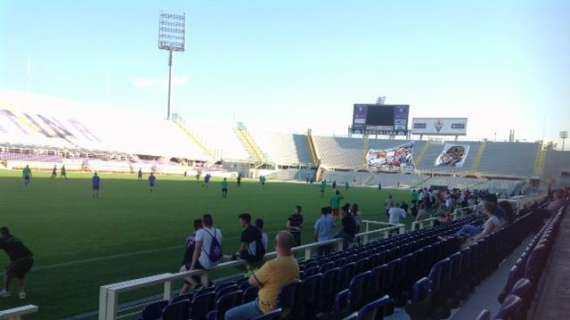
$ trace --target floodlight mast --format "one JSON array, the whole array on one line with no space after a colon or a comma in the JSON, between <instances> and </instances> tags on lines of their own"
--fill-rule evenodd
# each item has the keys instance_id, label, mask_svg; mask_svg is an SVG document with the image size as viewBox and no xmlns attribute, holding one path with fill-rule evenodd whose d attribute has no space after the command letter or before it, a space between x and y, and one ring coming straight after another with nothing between
<instances>
[{"instance_id":1,"label":"floodlight mast","mask_svg":"<svg viewBox=\"0 0 570 320\"><path fill-rule=\"evenodd\" d=\"M171 91L172 75L173 53L175 51L183 52L185 49L185 13L179 14L165 13L161 12L159 16L159 23L158 46L160 50L169 50L169 58L168 62L169 70L168 88L167 107L167 120L170 120L171 114Z\"/></svg>"}]
</instances>

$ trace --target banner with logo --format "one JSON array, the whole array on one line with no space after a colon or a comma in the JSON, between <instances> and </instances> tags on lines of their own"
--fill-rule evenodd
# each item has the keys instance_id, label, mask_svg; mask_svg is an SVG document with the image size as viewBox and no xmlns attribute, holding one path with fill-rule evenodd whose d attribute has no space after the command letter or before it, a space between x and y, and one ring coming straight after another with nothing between
<instances>
[{"instance_id":1,"label":"banner with logo","mask_svg":"<svg viewBox=\"0 0 570 320\"><path fill-rule=\"evenodd\" d=\"M467 125L467 118L413 118L412 125L412 134L421 135L445 135L460 136L466 135Z\"/></svg>"},{"instance_id":2,"label":"banner with logo","mask_svg":"<svg viewBox=\"0 0 570 320\"><path fill-rule=\"evenodd\" d=\"M370 149L367 154L367 160L368 168L372 170L379 171L399 172L400 171L411 171L415 168L413 156L414 142L407 142L405 143L391 148L381 149Z\"/></svg>"},{"instance_id":3,"label":"banner with logo","mask_svg":"<svg viewBox=\"0 0 570 320\"><path fill-rule=\"evenodd\" d=\"M462 167L468 155L470 147L468 144L464 144L446 143L442 151L435 161L435 166L461 167Z\"/></svg>"}]
</instances>

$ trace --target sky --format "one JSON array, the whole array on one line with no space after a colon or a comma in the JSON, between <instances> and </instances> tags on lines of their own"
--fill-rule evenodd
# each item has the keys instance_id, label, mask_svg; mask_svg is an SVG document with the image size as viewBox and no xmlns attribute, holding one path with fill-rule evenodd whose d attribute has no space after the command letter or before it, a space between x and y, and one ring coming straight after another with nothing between
<instances>
[{"instance_id":1,"label":"sky","mask_svg":"<svg viewBox=\"0 0 570 320\"><path fill-rule=\"evenodd\" d=\"M0 0L0 91L57 97L121 111L146 113L164 118L166 113L168 66L168 53L157 48L159 12L185 12L187 20L186 52L175 54L172 111L182 115L187 122L243 122L249 128L286 132L305 132L310 127L316 134L345 135L352 120L353 103L373 103L380 96L386 96L386 104L410 104L410 117L468 117L468 139L507 139L509 130L514 128L517 140L558 140L559 131L570 130L570 0L469 1L436 0L432 1L338 0L267 0L119 1L113 0L79 1L75 0L39 1Z\"/></svg>"}]
</instances>

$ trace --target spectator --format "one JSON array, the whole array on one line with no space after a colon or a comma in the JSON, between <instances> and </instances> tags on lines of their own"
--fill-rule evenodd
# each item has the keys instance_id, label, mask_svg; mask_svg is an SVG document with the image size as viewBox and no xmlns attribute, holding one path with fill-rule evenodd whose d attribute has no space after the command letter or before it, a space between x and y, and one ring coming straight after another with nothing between
<instances>
[{"instance_id":1,"label":"spectator","mask_svg":"<svg viewBox=\"0 0 570 320\"><path fill-rule=\"evenodd\" d=\"M343 248L345 248L349 246L353 243L354 239L357 229L356 225L355 220L350 213L349 209L351 205L347 204L341 209L341 220L342 228L341 233L337 234L336 238L340 238L344 240Z\"/></svg>"},{"instance_id":2,"label":"spectator","mask_svg":"<svg viewBox=\"0 0 570 320\"><path fill-rule=\"evenodd\" d=\"M202 228L202 219L196 219L193 224L194 226L194 232L186 239L184 257L179 271L182 272L188 271L191 269L192 259L195 248L195 239L197 231ZM183 294L188 293L189 289L194 289L200 282L200 277L196 276L184 278L184 284L179 294Z\"/></svg>"},{"instance_id":3,"label":"spectator","mask_svg":"<svg viewBox=\"0 0 570 320\"><path fill-rule=\"evenodd\" d=\"M228 310L225 315L225 320L246 320L253 319L268 313L277 308L278 300L278 296L282 288L291 282L299 279L299 268L291 249L295 246L295 240L289 232L285 231L280 231L276 238L276 245L277 257L267 262L249 278L248 282L252 286L259 288L258 297L256 300Z\"/></svg>"},{"instance_id":4,"label":"spectator","mask_svg":"<svg viewBox=\"0 0 570 320\"><path fill-rule=\"evenodd\" d=\"M240 225L244 229L241 234L241 244L238 253L239 257L247 262L249 268L255 267L258 263L262 261L265 254L262 242L262 235L260 230L254 226L251 225L251 215L248 213L244 213L239 215Z\"/></svg>"},{"instance_id":5,"label":"spectator","mask_svg":"<svg viewBox=\"0 0 570 320\"><path fill-rule=\"evenodd\" d=\"M205 214L202 220L203 224L203 228L202 228L196 232L195 241L195 248L190 269L195 270L209 270L217 266L222 258L222 232L213 226L213 217L209 214ZM202 286L206 287L209 285L207 273L203 273L201 276L201 282Z\"/></svg>"},{"instance_id":6,"label":"spectator","mask_svg":"<svg viewBox=\"0 0 570 320\"><path fill-rule=\"evenodd\" d=\"M515 221L516 216L515 212L510 202L508 201L500 201L498 205L505 214L504 215L505 219L504 219L507 224L511 224Z\"/></svg>"},{"instance_id":7,"label":"spectator","mask_svg":"<svg viewBox=\"0 0 570 320\"><path fill-rule=\"evenodd\" d=\"M9 257L10 261L6 269L4 287L0 292L0 297L10 297L10 286L13 279L17 278L19 282L19 299L26 299L25 286L26 274L31 270L34 262L32 252L18 239L12 235L7 227L2 227L0 230L0 249L4 250Z\"/></svg>"},{"instance_id":8,"label":"spectator","mask_svg":"<svg viewBox=\"0 0 570 320\"><path fill-rule=\"evenodd\" d=\"M552 201L549 203L545 209L551 214L555 214L564 204L564 203L561 190L557 190L552 193L553 197Z\"/></svg>"},{"instance_id":9,"label":"spectator","mask_svg":"<svg viewBox=\"0 0 570 320\"><path fill-rule=\"evenodd\" d=\"M484 237L500 229L504 224L503 218L506 214L497 206L497 197L493 194L487 194L483 203L483 213L485 214L486 220L482 226L472 224L464 225L455 235L462 239L473 238L475 241Z\"/></svg>"},{"instance_id":10,"label":"spectator","mask_svg":"<svg viewBox=\"0 0 570 320\"><path fill-rule=\"evenodd\" d=\"M325 207L321 209L321 216L316 222L314 226L315 232L315 241L321 242L333 239L336 228L336 224L335 220L331 215L331 207ZM326 246L320 246L318 250L320 255L324 255L330 253L330 245Z\"/></svg>"},{"instance_id":11,"label":"spectator","mask_svg":"<svg viewBox=\"0 0 570 320\"><path fill-rule=\"evenodd\" d=\"M386 198L384 205L386 214L389 218L389 210L394 204L393 196L390 194L389 194L387 200Z\"/></svg>"},{"instance_id":12,"label":"spectator","mask_svg":"<svg viewBox=\"0 0 570 320\"><path fill-rule=\"evenodd\" d=\"M406 218L406 211L399 207L398 205L399 204L394 202L388 211L389 219L389 223L392 224L400 224L400 220Z\"/></svg>"},{"instance_id":13,"label":"spectator","mask_svg":"<svg viewBox=\"0 0 570 320\"><path fill-rule=\"evenodd\" d=\"M296 242L296 246L300 246L301 244L301 235L304 221L302 213L302 208L300 205L296 205L294 213L288 218L288 221L286 225L287 229L294 237Z\"/></svg>"},{"instance_id":14,"label":"spectator","mask_svg":"<svg viewBox=\"0 0 570 320\"><path fill-rule=\"evenodd\" d=\"M262 244L265 252L267 252L268 248L268 237L267 233L263 231L264 223L263 219L259 218L258 217L255 222L256 227L260 230L262 236L261 239Z\"/></svg>"},{"instance_id":15,"label":"spectator","mask_svg":"<svg viewBox=\"0 0 570 320\"><path fill-rule=\"evenodd\" d=\"M418 201L419 197L418 192L414 189L413 188L411 195L411 203L412 205L416 205Z\"/></svg>"},{"instance_id":16,"label":"spectator","mask_svg":"<svg viewBox=\"0 0 570 320\"><path fill-rule=\"evenodd\" d=\"M416 221L424 220L430 218L431 216L427 211L425 207L425 204L421 203L420 203L417 215L416 217Z\"/></svg>"},{"instance_id":17,"label":"spectator","mask_svg":"<svg viewBox=\"0 0 570 320\"><path fill-rule=\"evenodd\" d=\"M354 203L351 208L350 211L351 214L355 221L356 225L357 233L362 231L361 230L362 219L358 204Z\"/></svg>"}]
</instances>

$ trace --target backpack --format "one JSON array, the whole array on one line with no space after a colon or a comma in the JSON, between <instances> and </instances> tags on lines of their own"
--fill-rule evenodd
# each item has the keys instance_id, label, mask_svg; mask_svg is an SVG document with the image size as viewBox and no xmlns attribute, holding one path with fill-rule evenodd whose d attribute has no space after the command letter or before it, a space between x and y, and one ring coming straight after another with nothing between
<instances>
[{"instance_id":1,"label":"backpack","mask_svg":"<svg viewBox=\"0 0 570 320\"><path fill-rule=\"evenodd\" d=\"M204 251L211 262L215 263L221 260L223 254L221 245L215 235L217 230L218 229L214 229L214 234L212 234L205 229L203 230L210 235L212 239L211 242L210 247L209 249Z\"/></svg>"}]
</instances>

